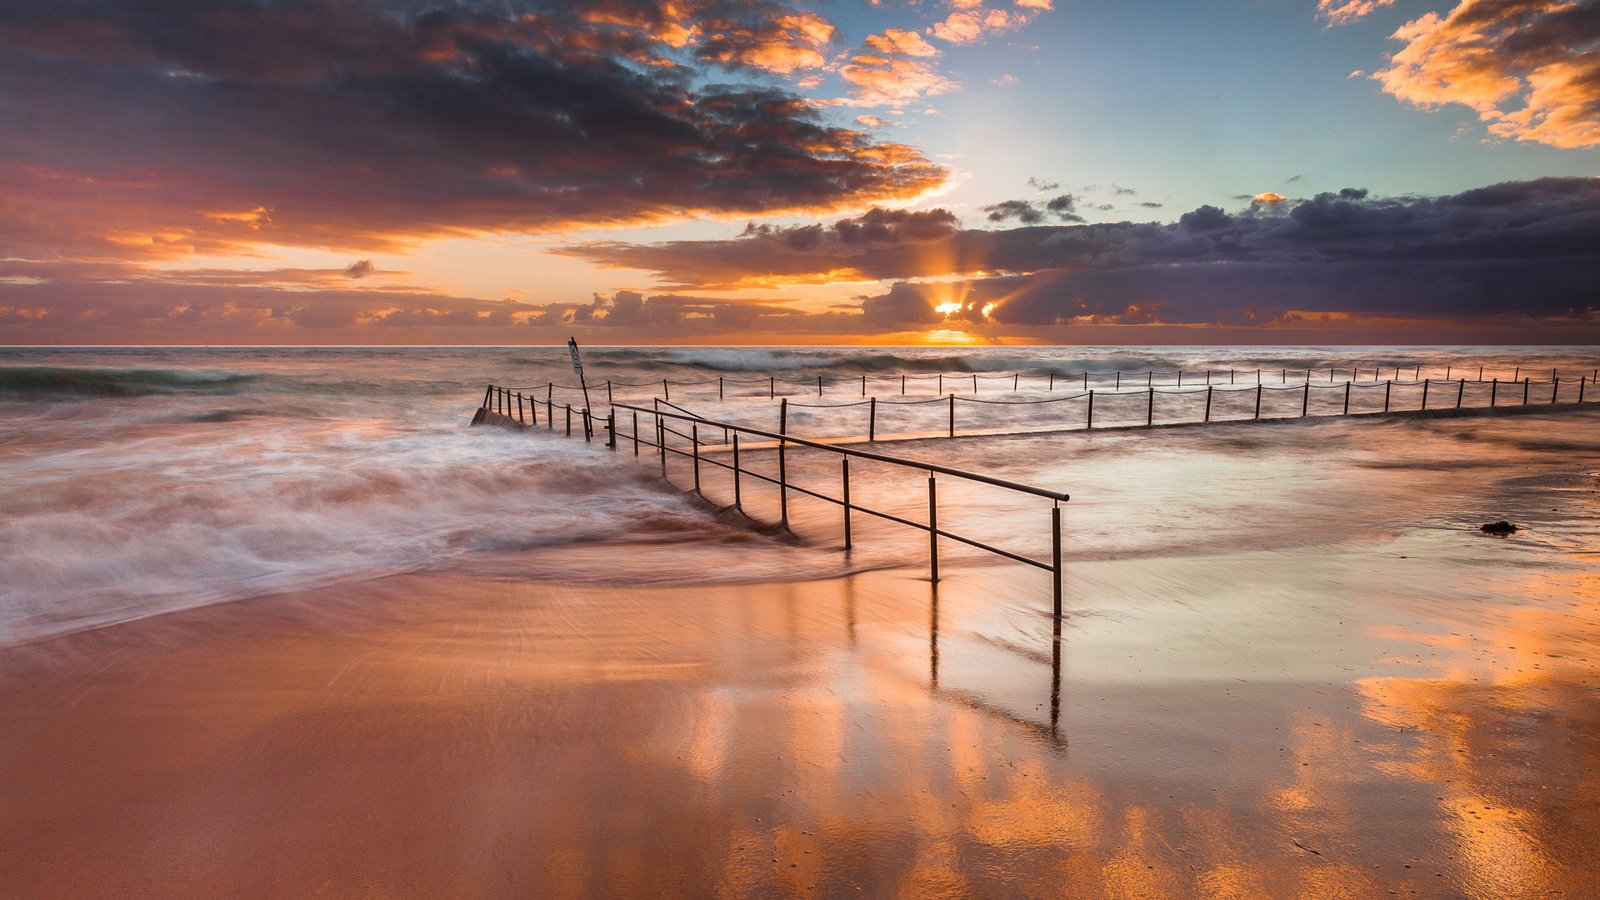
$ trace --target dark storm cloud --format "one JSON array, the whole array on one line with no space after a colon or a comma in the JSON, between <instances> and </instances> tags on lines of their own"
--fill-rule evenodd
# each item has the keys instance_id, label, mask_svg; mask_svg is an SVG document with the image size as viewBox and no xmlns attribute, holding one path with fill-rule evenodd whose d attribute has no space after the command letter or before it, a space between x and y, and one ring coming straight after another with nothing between
<instances>
[{"instance_id":1,"label":"dark storm cloud","mask_svg":"<svg viewBox=\"0 0 1600 900\"><path fill-rule=\"evenodd\" d=\"M785 0L688 0L671 5L662 0L509 0L488 4L346 0L84 0L55 3L0 2L0 250L12 256L112 258L219 251L262 242L349 248L390 248L412 237L558 228L712 214L821 210L914 194L940 182L944 172L913 149L825 123L808 102L760 77L810 67L829 26Z\"/></svg>"},{"instance_id":2,"label":"dark storm cloud","mask_svg":"<svg viewBox=\"0 0 1600 900\"><path fill-rule=\"evenodd\" d=\"M864 279L898 280L996 272L953 289L947 284L906 284L865 302L864 310L874 322L924 323L936 304L960 294L966 311L997 303L991 318L1002 324L1047 324L1089 319L1190 323L1274 321L1306 311L1392 316L1479 317L1504 314L1592 321L1600 308L1600 178L1553 178L1501 184L1441 197L1371 198L1364 189L1348 189L1295 202L1256 204L1234 213L1206 205L1181 215L1177 222L1031 226L999 230L964 229L943 211L892 214L925 217L929 226L916 235L894 231L869 247L849 244L827 227L750 229L740 239L660 245L596 244L568 249L604 264L651 269L680 284L722 284L848 272Z\"/></svg>"}]
</instances>

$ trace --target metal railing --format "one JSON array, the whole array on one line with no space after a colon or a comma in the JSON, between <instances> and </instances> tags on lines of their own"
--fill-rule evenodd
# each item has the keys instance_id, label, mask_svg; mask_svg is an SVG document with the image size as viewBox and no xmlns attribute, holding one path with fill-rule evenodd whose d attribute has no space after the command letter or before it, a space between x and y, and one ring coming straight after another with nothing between
<instances>
[{"instance_id":1,"label":"metal railing","mask_svg":"<svg viewBox=\"0 0 1600 900\"><path fill-rule=\"evenodd\" d=\"M673 389L704 388L707 399L714 384L717 399L728 399L730 387L748 392L735 397L776 399L803 393L822 397L829 387L868 397L869 386L879 393L904 396L925 392L924 384L940 396L954 390L980 394L985 382L997 383L1002 392L1009 383L1010 390L1112 389L1165 386L1187 387L1277 384L1281 385L1354 383L1381 384L1385 379L1399 383L1420 383L1425 377L1437 382L1457 382L1457 373L1470 373L1466 383L1519 383L1525 379L1521 366L1514 366L1511 375L1478 364L1406 365L1373 363L1370 367L1361 365L1302 369L1279 368L1279 379L1273 381L1269 368L1238 369L1074 371L979 373L974 372L837 375L817 375L804 378L780 378L773 376L738 378L723 376L691 380L664 378L641 381L607 380L590 384L591 389L605 391L607 404L614 402L617 389L650 388L662 399L671 400ZM581 385L550 382L532 387L512 388L528 392L579 391ZM1572 371L1551 368L1550 381L1575 382ZM1578 375L1589 382L1600 381L1600 369L1578 370Z\"/></svg>"},{"instance_id":2,"label":"metal railing","mask_svg":"<svg viewBox=\"0 0 1600 900\"><path fill-rule=\"evenodd\" d=\"M597 426L605 431L607 448L617 452L620 442L630 442L636 458L647 448L660 458L662 478L669 478L668 458L674 456L692 461L693 493L703 497L702 466L718 467L731 473L734 509L744 512L744 485L747 478L777 487L780 528L790 530L789 507L791 495L805 496L841 507L844 550L854 548L853 513L861 513L928 533L930 581L939 583L939 539L943 538L1052 573L1053 615L1061 616L1063 602L1061 504L1070 500L1070 494L943 465L892 456L709 419L689 412L615 404L603 418L565 404L559 406L548 396L544 399L546 428L553 431L557 410L565 411L565 433L570 436L575 412L585 441L592 440ZM976 483L1051 500L1051 555L1048 562L939 527L938 476ZM851 459L880 463L927 474L927 522L920 521L851 500ZM840 461L840 495L836 497L816 487L797 484L788 471L790 447L812 449L837 456ZM539 400L516 391L489 385L477 423L485 410L525 427L537 427ZM742 459L741 450L768 449L741 443L741 436L771 443L776 452L776 476L749 467ZM710 444L701 438L701 428L722 432L722 444ZM711 455L707 449L725 447L732 453L728 462ZM626 411L630 425L627 431L618 430L618 411ZM648 417L651 429L647 436L640 428L640 416ZM687 442L687 448L671 444L672 437Z\"/></svg>"}]
</instances>

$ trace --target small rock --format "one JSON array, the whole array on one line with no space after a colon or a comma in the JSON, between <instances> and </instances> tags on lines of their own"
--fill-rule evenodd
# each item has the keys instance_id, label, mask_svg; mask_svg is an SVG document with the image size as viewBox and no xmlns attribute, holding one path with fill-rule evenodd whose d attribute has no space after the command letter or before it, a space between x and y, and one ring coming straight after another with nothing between
<instances>
[{"instance_id":1,"label":"small rock","mask_svg":"<svg viewBox=\"0 0 1600 900\"><path fill-rule=\"evenodd\" d=\"M1485 524L1481 526L1482 532L1487 534L1502 535L1508 535L1516 533L1520 530L1516 525L1504 520Z\"/></svg>"}]
</instances>

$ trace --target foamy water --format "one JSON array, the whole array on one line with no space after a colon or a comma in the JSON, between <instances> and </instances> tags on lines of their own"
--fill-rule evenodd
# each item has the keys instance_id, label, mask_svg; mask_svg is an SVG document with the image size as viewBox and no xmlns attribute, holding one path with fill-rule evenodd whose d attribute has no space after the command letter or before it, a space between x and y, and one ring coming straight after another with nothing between
<instances>
[{"instance_id":1,"label":"foamy water","mask_svg":"<svg viewBox=\"0 0 1600 900\"><path fill-rule=\"evenodd\" d=\"M833 510L798 508L795 519L810 547L753 537L659 483L653 467L548 433L517 434L464 427L488 382L528 386L573 380L564 348L415 349L4 349L0 363L0 643L195 606L401 571L461 565L505 576L628 582L822 577L863 565L921 564L922 538L890 529L850 560L832 550ZM1344 479L1389 477L1385 464L1416 466L1406 477L1420 485L1456 463L1491 481L1532 465L1529 475L1594 464L1593 417L1588 413L1529 424L1459 422L1418 435L1349 422L1269 440L1160 432L911 445L893 450L1074 492L1071 556L1198 551L1213 544L1311 540L1330 527L1314 506L1316 491L1353 491ZM757 379L868 375L872 394L892 397L898 374L1019 372L1036 375L1116 370L1478 364L1499 367L1586 369L1594 364L1590 350L1323 350L1003 348L895 350L664 348L588 350L586 356L596 406L608 380L617 401L647 402L657 390L618 382L703 381L673 396L707 414L760 421L774 412ZM1032 553L1045 534L1031 524L1040 512L1011 498L951 487L942 516L984 538L1019 540ZM908 513L921 501L896 476L862 471L859 497ZM1381 505L1382 523L1410 522L1419 493L1402 491ZM796 410L795 426L821 433L852 430L849 421ZM800 460L796 473L825 480L834 462ZM1587 542L1585 526L1549 538L1569 545ZM671 543L672 552L641 552L638 547ZM1527 448L1536 437L1555 442L1543 450ZM843 386L824 399L849 399Z\"/></svg>"}]
</instances>

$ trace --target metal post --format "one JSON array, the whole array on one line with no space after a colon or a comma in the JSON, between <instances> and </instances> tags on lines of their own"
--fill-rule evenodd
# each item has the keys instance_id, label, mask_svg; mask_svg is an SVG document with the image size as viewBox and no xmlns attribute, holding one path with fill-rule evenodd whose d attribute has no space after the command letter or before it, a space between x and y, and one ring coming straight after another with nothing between
<instances>
[{"instance_id":1,"label":"metal post","mask_svg":"<svg viewBox=\"0 0 1600 900\"><path fill-rule=\"evenodd\" d=\"M1516 366L1514 370L1514 375L1511 381L1514 382L1520 378L1520 366Z\"/></svg>"},{"instance_id":2,"label":"metal post","mask_svg":"<svg viewBox=\"0 0 1600 900\"><path fill-rule=\"evenodd\" d=\"M664 420L658 413L656 419L657 440L660 456L660 462L663 478L667 477L667 454L665 444L665 436L666 432Z\"/></svg>"},{"instance_id":3,"label":"metal post","mask_svg":"<svg viewBox=\"0 0 1600 900\"><path fill-rule=\"evenodd\" d=\"M769 400L775 398L775 378L769 375Z\"/></svg>"},{"instance_id":4,"label":"metal post","mask_svg":"<svg viewBox=\"0 0 1600 900\"><path fill-rule=\"evenodd\" d=\"M1053 392L1054 386L1054 375L1053 371L1049 373L1049 390Z\"/></svg>"},{"instance_id":5,"label":"metal post","mask_svg":"<svg viewBox=\"0 0 1600 900\"><path fill-rule=\"evenodd\" d=\"M640 455L639 427L638 420L638 411L634 409L631 413L632 419L632 432L633 452L636 457Z\"/></svg>"},{"instance_id":6,"label":"metal post","mask_svg":"<svg viewBox=\"0 0 1600 900\"><path fill-rule=\"evenodd\" d=\"M1119 369L1116 373L1115 384L1115 389L1120 391L1120 377L1121 373Z\"/></svg>"},{"instance_id":7,"label":"metal post","mask_svg":"<svg viewBox=\"0 0 1600 900\"><path fill-rule=\"evenodd\" d=\"M844 550L852 549L851 515L849 464L849 456L841 457L842 471Z\"/></svg>"},{"instance_id":8,"label":"metal post","mask_svg":"<svg viewBox=\"0 0 1600 900\"><path fill-rule=\"evenodd\" d=\"M1210 419L1212 405L1213 393L1214 387L1208 386L1206 394L1206 401L1204 418L1204 422L1209 423Z\"/></svg>"},{"instance_id":9,"label":"metal post","mask_svg":"<svg viewBox=\"0 0 1600 900\"><path fill-rule=\"evenodd\" d=\"M1088 393L1086 429L1092 429L1093 425L1094 397L1094 392L1091 388Z\"/></svg>"},{"instance_id":10,"label":"metal post","mask_svg":"<svg viewBox=\"0 0 1600 900\"><path fill-rule=\"evenodd\" d=\"M517 402L517 417L520 424L526 425L526 421L523 404L523 396L518 392L516 396Z\"/></svg>"},{"instance_id":11,"label":"metal post","mask_svg":"<svg viewBox=\"0 0 1600 900\"><path fill-rule=\"evenodd\" d=\"M786 468L786 442L780 438L778 448L780 503L780 520L783 528L788 530L788 514Z\"/></svg>"},{"instance_id":12,"label":"metal post","mask_svg":"<svg viewBox=\"0 0 1600 900\"><path fill-rule=\"evenodd\" d=\"M948 436L953 438L955 434L955 396L953 393L948 395L948 405L949 409L948 416L949 420L948 427Z\"/></svg>"},{"instance_id":13,"label":"metal post","mask_svg":"<svg viewBox=\"0 0 1600 900\"><path fill-rule=\"evenodd\" d=\"M566 428L566 436L570 438L572 427L572 408L569 402L565 405L566 415L566 420L565 424Z\"/></svg>"},{"instance_id":14,"label":"metal post","mask_svg":"<svg viewBox=\"0 0 1600 900\"><path fill-rule=\"evenodd\" d=\"M1177 372L1177 387L1181 388L1182 384L1183 370L1180 368Z\"/></svg>"},{"instance_id":15,"label":"metal post","mask_svg":"<svg viewBox=\"0 0 1600 900\"><path fill-rule=\"evenodd\" d=\"M1390 397L1393 381L1392 379L1385 382L1385 393L1384 412L1387 413L1390 411Z\"/></svg>"},{"instance_id":16,"label":"metal post","mask_svg":"<svg viewBox=\"0 0 1600 900\"><path fill-rule=\"evenodd\" d=\"M613 388L612 380L607 380L606 384L608 404L614 403Z\"/></svg>"},{"instance_id":17,"label":"metal post","mask_svg":"<svg viewBox=\"0 0 1600 900\"><path fill-rule=\"evenodd\" d=\"M1530 379L1524 378L1524 395L1523 404L1524 406L1528 405L1531 383Z\"/></svg>"},{"instance_id":18,"label":"metal post","mask_svg":"<svg viewBox=\"0 0 1600 900\"><path fill-rule=\"evenodd\" d=\"M780 425L779 430L780 434L787 434L787 416L788 400L785 398L780 401Z\"/></svg>"},{"instance_id":19,"label":"metal post","mask_svg":"<svg viewBox=\"0 0 1600 900\"><path fill-rule=\"evenodd\" d=\"M875 396L870 400L869 407L869 442L875 440L876 400Z\"/></svg>"},{"instance_id":20,"label":"metal post","mask_svg":"<svg viewBox=\"0 0 1600 900\"><path fill-rule=\"evenodd\" d=\"M1480 366L1479 374L1477 380L1480 384L1483 379L1482 376L1484 373L1484 367Z\"/></svg>"},{"instance_id":21,"label":"metal post","mask_svg":"<svg viewBox=\"0 0 1600 900\"><path fill-rule=\"evenodd\" d=\"M973 391L975 395L978 393L978 377L976 373L973 373L972 377L973 387Z\"/></svg>"},{"instance_id":22,"label":"metal post","mask_svg":"<svg viewBox=\"0 0 1600 900\"><path fill-rule=\"evenodd\" d=\"M1465 378L1458 380L1458 394L1456 404L1456 410L1461 408L1464 392Z\"/></svg>"},{"instance_id":23,"label":"metal post","mask_svg":"<svg viewBox=\"0 0 1600 900\"><path fill-rule=\"evenodd\" d=\"M549 430L554 431L553 400L547 395L547 426Z\"/></svg>"},{"instance_id":24,"label":"metal post","mask_svg":"<svg viewBox=\"0 0 1600 900\"><path fill-rule=\"evenodd\" d=\"M1147 372L1147 387L1152 386L1153 384L1153 369L1148 371Z\"/></svg>"},{"instance_id":25,"label":"metal post","mask_svg":"<svg viewBox=\"0 0 1600 900\"><path fill-rule=\"evenodd\" d=\"M670 401L670 388L667 379L663 377L662 381L663 385L663 399Z\"/></svg>"},{"instance_id":26,"label":"metal post","mask_svg":"<svg viewBox=\"0 0 1600 900\"><path fill-rule=\"evenodd\" d=\"M1262 394L1262 386L1258 383L1256 395L1254 419L1259 420Z\"/></svg>"},{"instance_id":27,"label":"metal post","mask_svg":"<svg viewBox=\"0 0 1600 900\"><path fill-rule=\"evenodd\" d=\"M903 397L906 393L906 377L903 373L901 380L902 381L901 388L901 394Z\"/></svg>"},{"instance_id":28,"label":"metal post","mask_svg":"<svg viewBox=\"0 0 1600 900\"><path fill-rule=\"evenodd\" d=\"M536 427L538 423L537 408L537 402L535 397L531 393L528 397L528 406L531 426Z\"/></svg>"},{"instance_id":29,"label":"metal post","mask_svg":"<svg viewBox=\"0 0 1600 900\"><path fill-rule=\"evenodd\" d=\"M1581 403L1584 401L1584 394L1586 383L1586 376L1580 376L1580 385L1578 398L1578 402Z\"/></svg>"},{"instance_id":30,"label":"metal post","mask_svg":"<svg viewBox=\"0 0 1600 900\"><path fill-rule=\"evenodd\" d=\"M591 442L592 438L592 424L593 422L590 410L586 408L581 411L584 433L585 443Z\"/></svg>"},{"instance_id":31,"label":"metal post","mask_svg":"<svg viewBox=\"0 0 1600 900\"><path fill-rule=\"evenodd\" d=\"M1155 392L1152 387L1148 389L1147 418L1147 426L1153 425L1153 409Z\"/></svg>"},{"instance_id":32,"label":"metal post","mask_svg":"<svg viewBox=\"0 0 1600 900\"><path fill-rule=\"evenodd\" d=\"M1427 402L1430 385L1430 380L1423 380L1424 389L1422 395L1420 409L1425 411L1427 408Z\"/></svg>"},{"instance_id":33,"label":"metal post","mask_svg":"<svg viewBox=\"0 0 1600 900\"><path fill-rule=\"evenodd\" d=\"M1058 619L1063 615L1062 553L1061 532L1061 510L1058 500L1052 510L1052 570L1053 592L1053 616Z\"/></svg>"},{"instance_id":34,"label":"metal post","mask_svg":"<svg viewBox=\"0 0 1600 900\"><path fill-rule=\"evenodd\" d=\"M1231 385L1236 383L1236 370L1230 368L1230 379L1229 383Z\"/></svg>"},{"instance_id":35,"label":"metal post","mask_svg":"<svg viewBox=\"0 0 1600 900\"><path fill-rule=\"evenodd\" d=\"M1491 381L1491 408L1495 407L1497 401L1498 379L1496 378Z\"/></svg>"},{"instance_id":36,"label":"metal post","mask_svg":"<svg viewBox=\"0 0 1600 900\"><path fill-rule=\"evenodd\" d=\"M608 430L608 448L615 452L617 448L616 419L616 409L611 409L608 414L607 426Z\"/></svg>"},{"instance_id":37,"label":"metal post","mask_svg":"<svg viewBox=\"0 0 1600 900\"><path fill-rule=\"evenodd\" d=\"M1556 404L1558 395L1560 382L1559 377L1553 375L1553 382L1551 404Z\"/></svg>"},{"instance_id":38,"label":"metal post","mask_svg":"<svg viewBox=\"0 0 1600 900\"><path fill-rule=\"evenodd\" d=\"M1019 391L1020 379L1020 373L1014 373L1014 384L1013 388L1014 392Z\"/></svg>"},{"instance_id":39,"label":"metal post","mask_svg":"<svg viewBox=\"0 0 1600 900\"><path fill-rule=\"evenodd\" d=\"M1347 382L1344 389L1344 396L1343 415L1348 415L1352 383L1351 382Z\"/></svg>"},{"instance_id":40,"label":"metal post","mask_svg":"<svg viewBox=\"0 0 1600 900\"><path fill-rule=\"evenodd\" d=\"M1309 382L1304 387L1304 391L1302 409L1302 418L1307 415L1309 400Z\"/></svg>"},{"instance_id":41,"label":"metal post","mask_svg":"<svg viewBox=\"0 0 1600 900\"><path fill-rule=\"evenodd\" d=\"M491 406L494 387L493 385L489 385L486 389L486 391L482 406L487 409Z\"/></svg>"},{"instance_id":42,"label":"metal post","mask_svg":"<svg viewBox=\"0 0 1600 900\"><path fill-rule=\"evenodd\" d=\"M944 393L943 388L943 375L941 372L938 376L938 393Z\"/></svg>"},{"instance_id":43,"label":"metal post","mask_svg":"<svg viewBox=\"0 0 1600 900\"><path fill-rule=\"evenodd\" d=\"M734 507L742 509L741 476L739 444L739 437L737 433L732 436L733 458L733 473Z\"/></svg>"},{"instance_id":44,"label":"metal post","mask_svg":"<svg viewBox=\"0 0 1600 900\"><path fill-rule=\"evenodd\" d=\"M724 377L720 375L718 379L719 395L719 400L725 399L724 384Z\"/></svg>"},{"instance_id":45,"label":"metal post","mask_svg":"<svg viewBox=\"0 0 1600 900\"><path fill-rule=\"evenodd\" d=\"M700 458L698 438L698 422L691 422L691 429L694 492L698 494L701 493L700 474Z\"/></svg>"},{"instance_id":46,"label":"metal post","mask_svg":"<svg viewBox=\"0 0 1600 900\"><path fill-rule=\"evenodd\" d=\"M861 396L866 397L866 376L863 374L861 377Z\"/></svg>"},{"instance_id":47,"label":"metal post","mask_svg":"<svg viewBox=\"0 0 1600 900\"><path fill-rule=\"evenodd\" d=\"M1088 374L1086 369L1082 376L1083 380L1083 389L1086 390L1089 388L1087 383L1088 379Z\"/></svg>"},{"instance_id":48,"label":"metal post","mask_svg":"<svg viewBox=\"0 0 1600 900\"><path fill-rule=\"evenodd\" d=\"M818 395L820 398L823 394L823 389L822 376L818 374L817 379L817 383Z\"/></svg>"},{"instance_id":49,"label":"metal post","mask_svg":"<svg viewBox=\"0 0 1600 900\"><path fill-rule=\"evenodd\" d=\"M1208 368L1205 372L1205 384L1210 385L1211 372Z\"/></svg>"},{"instance_id":50,"label":"metal post","mask_svg":"<svg viewBox=\"0 0 1600 900\"><path fill-rule=\"evenodd\" d=\"M928 480L930 557L930 571L931 581L936 584L939 580L938 565L938 554L937 497L935 476L930 472Z\"/></svg>"},{"instance_id":51,"label":"metal post","mask_svg":"<svg viewBox=\"0 0 1600 900\"><path fill-rule=\"evenodd\" d=\"M1447 365L1447 370L1446 377L1445 381L1452 380L1450 377L1452 373L1452 365Z\"/></svg>"}]
</instances>

